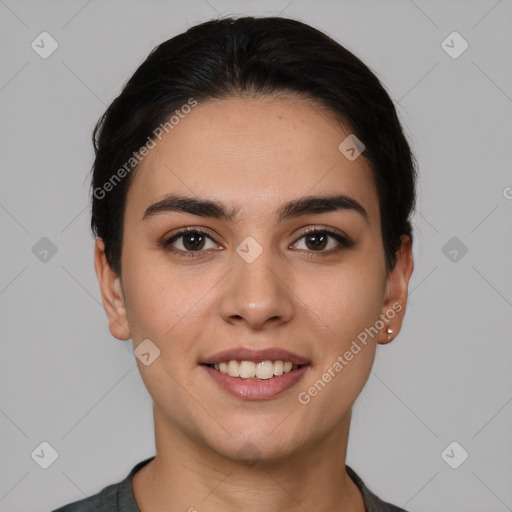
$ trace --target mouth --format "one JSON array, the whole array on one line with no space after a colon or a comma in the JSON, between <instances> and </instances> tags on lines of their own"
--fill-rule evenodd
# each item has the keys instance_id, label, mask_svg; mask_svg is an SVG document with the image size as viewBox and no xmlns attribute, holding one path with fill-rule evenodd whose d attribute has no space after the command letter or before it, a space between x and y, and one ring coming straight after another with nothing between
<instances>
[{"instance_id":1,"label":"mouth","mask_svg":"<svg viewBox=\"0 0 512 512\"><path fill-rule=\"evenodd\" d=\"M309 360L292 352L276 347L257 350L245 347L227 349L206 357L198 362L201 368L205 370L215 383L219 385L220 389L236 397L248 400L263 400L273 398L296 385L310 369L312 365Z\"/></svg>"},{"instance_id":2,"label":"mouth","mask_svg":"<svg viewBox=\"0 0 512 512\"><path fill-rule=\"evenodd\" d=\"M231 360L218 363L203 363L203 365L213 370L236 379L243 380L254 380L258 381L274 379L288 373L294 372L304 367L309 366L309 363L305 364L295 364L291 361L275 360L268 359L257 362L246 360Z\"/></svg>"},{"instance_id":3,"label":"mouth","mask_svg":"<svg viewBox=\"0 0 512 512\"><path fill-rule=\"evenodd\" d=\"M239 398L246 400L268 400L274 398L297 385L312 366L310 362L304 358L290 352L278 349L272 349L257 351L242 348L221 352L199 363L199 364L222 391Z\"/></svg>"}]
</instances>

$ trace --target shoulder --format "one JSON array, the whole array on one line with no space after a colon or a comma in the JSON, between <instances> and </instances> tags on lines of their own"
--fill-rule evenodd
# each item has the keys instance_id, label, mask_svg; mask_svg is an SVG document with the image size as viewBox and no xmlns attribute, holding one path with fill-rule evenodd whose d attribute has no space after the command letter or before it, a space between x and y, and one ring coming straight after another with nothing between
<instances>
[{"instance_id":1,"label":"shoulder","mask_svg":"<svg viewBox=\"0 0 512 512\"><path fill-rule=\"evenodd\" d=\"M126 479L121 482L109 485L104 488L98 493L88 497L68 504L53 511L54 512L115 512L123 510L120 506L120 500L126 487Z\"/></svg>"},{"instance_id":2,"label":"shoulder","mask_svg":"<svg viewBox=\"0 0 512 512\"><path fill-rule=\"evenodd\" d=\"M86 498L65 505L53 511L54 512L113 512L118 510L115 506L116 497L121 483L117 483L108 486L96 494Z\"/></svg>"},{"instance_id":3,"label":"shoulder","mask_svg":"<svg viewBox=\"0 0 512 512\"><path fill-rule=\"evenodd\" d=\"M407 512L407 511L394 505L382 500L372 492L369 489L353 469L346 465L346 471L347 473L357 486L362 494L366 509L367 512Z\"/></svg>"},{"instance_id":4,"label":"shoulder","mask_svg":"<svg viewBox=\"0 0 512 512\"><path fill-rule=\"evenodd\" d=\"M134 498L132 486L132 478L135 473L149 462L155 458L151 457L136 464L122 481L106 486L98 493L88 497L65 505L51 512L140 512Z\"/></svg>"}]
</instances>

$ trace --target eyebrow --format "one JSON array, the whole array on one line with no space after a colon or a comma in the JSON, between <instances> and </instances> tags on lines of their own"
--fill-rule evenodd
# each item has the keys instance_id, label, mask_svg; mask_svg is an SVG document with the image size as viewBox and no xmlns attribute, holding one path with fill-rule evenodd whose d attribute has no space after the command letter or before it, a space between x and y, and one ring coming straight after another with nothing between
<instances>
[{"instance_id":1,"label":"eyebrow","mask_svg":"<svg viewBox=\"0 0 512 512\"><path fill-rule=\"evenodd\" d=\"M142 220L146 220L161 214L175 212L192 214L198 216L215 218L230 222L234 222L239 211L237 207L229 208L222 203L207 199L181 195L169 194L163 199L149 206L145 211ZM306 196L283 204L276 213L276 223L280 223L286 220L304 215L341 211L351 211L360 214L369 225L368 213L360 203L352 197L342 194L324 196Z\"/></svg>"}]
</instances>

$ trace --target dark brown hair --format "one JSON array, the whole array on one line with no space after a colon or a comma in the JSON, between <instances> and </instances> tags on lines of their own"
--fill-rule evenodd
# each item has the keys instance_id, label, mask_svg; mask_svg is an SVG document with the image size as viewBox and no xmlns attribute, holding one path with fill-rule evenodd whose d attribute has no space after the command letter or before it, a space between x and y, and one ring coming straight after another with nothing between
<instances>
[{"instance_id":1,"label":"dark brown hair","mask_svg":"<svg viewBox=\"0 0 512 512\"><path fill-rule=\"evenodd\" d=\"M120 276L124 212L127 192L137 164L136 156L141 147L154 138L154 130L167 121L192 98L199 102L243 95L267 95L289 93L313 100L321 105L362 141L365 146L364 155L371 165L378 194L386 269L393 270L402 233L412 238L410 217L415 201L416 163L401 127L393 102L375 75L360 59L324 33L299 21L278 17L239 17L213 20L199 24L157 46L135 72L98 122L93 135L95 158L92 170L92 210L91 227L94 234L104 240L107 259L112 269Z\"/></svg>"}]
</instances>

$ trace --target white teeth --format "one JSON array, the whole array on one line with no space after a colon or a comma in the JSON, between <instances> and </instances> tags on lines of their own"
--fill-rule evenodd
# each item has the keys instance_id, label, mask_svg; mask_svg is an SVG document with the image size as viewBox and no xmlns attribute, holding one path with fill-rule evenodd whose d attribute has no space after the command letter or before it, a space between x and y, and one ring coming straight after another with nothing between
<instances>
[{"instance_id":1,"label":"white teeth","mask_svg":"<svg viewBox=\"0 0 512 512\"><path fill-rule=\"evenodd\" d=\"M273 373L275 376L279 376L283 374L284 372L284 368L283 370L284 365L283 361L275 361L274 364Z\"/></svg>"},{"instance_id":2,"label":"white teeth","mask_svg":"<svg viewBox=\"0 0 512 512\"><path fill-rule=\"evenodd\" d=\"M239 376L242 378L252 378L256 376L256 366L254 362L248 361L241 361L240 363L239 372Z\"/></svg>"},{"instance_id":3,"label":"white teeth","mask_svg":"<svg viewBox=\"0 0 512 512\"><path fill-rule=\"evenodd\" d=\"M257 364L256 369L256 377L260 379L269 379L273 377L274 366L272 361L268 360L264 361Z\"/></svg>"},{"instance_id":4,"label":"white teeth","mask_svg":"<svg viewBox=\"0 0 512 512\"><path fill-rule=\"evenodd\" d=\"M278 360L276 361L266 360L256 363L249 361L243 361L229 360L231 361L221 362L214 365L214 368L224 374L244 379L259 379L266 380L289 372L298 368L298 366L289 361L285 362Z\"/></svg>"},{"instance_id":5,"label":"white teeth","mask_svg":"<svg viewBox=\"0 0 512 512\"><path fill-rule=\"evenodd\" d=\"M240 376L239 371L239 366L240 366L238 362L234 360L232 360L228 362L228 374L233 377L238 377Z\"/></svg>"}]
</instances>

